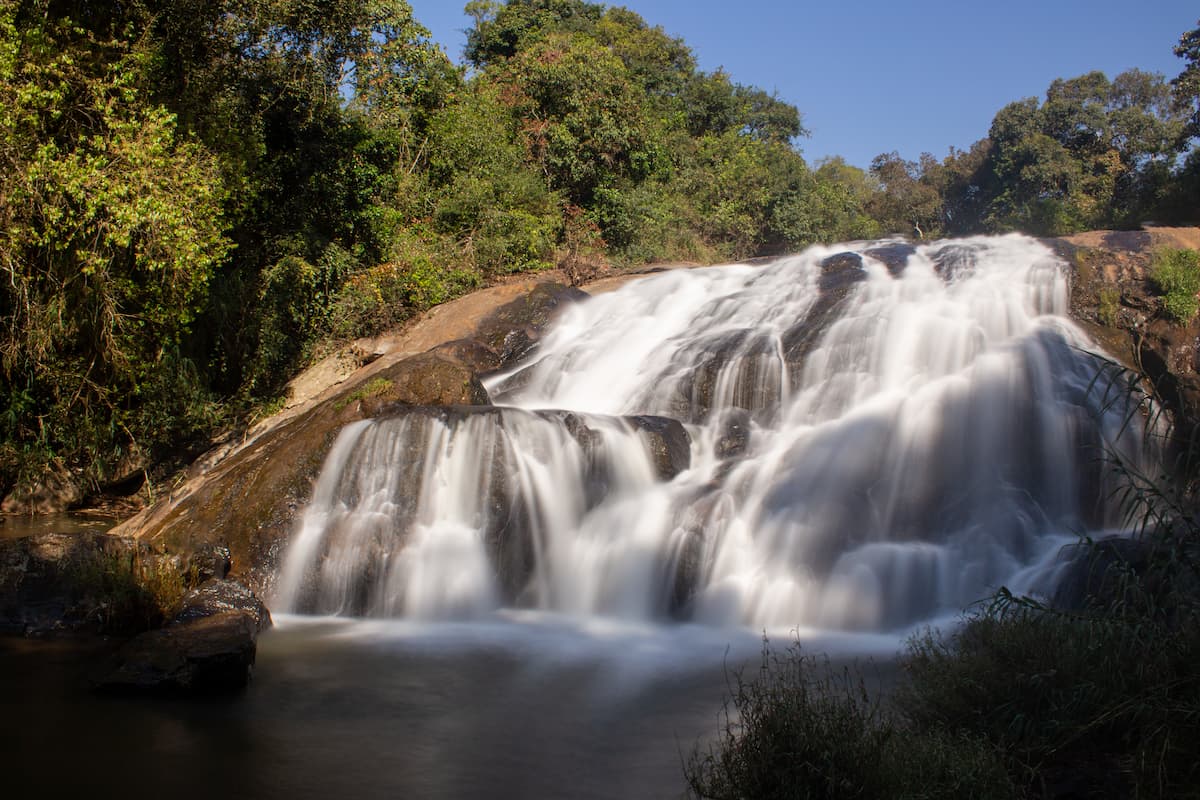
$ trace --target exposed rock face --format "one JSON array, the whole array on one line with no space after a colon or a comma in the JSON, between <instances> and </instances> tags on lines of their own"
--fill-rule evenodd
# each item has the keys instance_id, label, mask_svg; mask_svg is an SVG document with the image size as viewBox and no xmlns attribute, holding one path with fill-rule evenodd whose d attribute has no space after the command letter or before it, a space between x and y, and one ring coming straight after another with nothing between
<instances>
[{"instance_id":1,"label":"exposed rock face","mask_svg":"<svg viewBox=\"0 0 1200 800\"><path fill-rule=\"evenodd\" d=\"M236 577L259 594L267 595L297 514L310 497L313 482L339 430L348 423L410 406L485 405L490 401L477 375L505 367L528 352L557 313L568 303L587 295L575 289L542 281L496 290L499 305L489 309L469 297L460 318L433 320L426 328L416 327L406 342L391 344L396 352L375 359L305 405L290 409L275 426L268 426L246 444L232 444L201 467L171 496L121 525L116 531L155 542L174 552L188 553L215 544L229 548ZM426 352L405 352L414 345L427 347Z\"/></svg>"},{"instance_id":2,"label":"exposed rock face","mask_svg":"<svg viewBox=\"0 0 1200 800\"><path fill-rule=\"evenodd\" d=\"M559 310L584 294L562 285L534 283L497 288L492 307L476 296L432 311L429 324L371 351L370 359L339 385L292 409L275 428L208 461L173 497L128 522L122 529L185 554L213 542L230 548L235 574L260 594L268 591L282 549L337 431L350 421L393 413L412 406L480 406L489 402L477 376L509 368L530 351ZM1151 251L1160 246L1200 246L1200 230L1157 229L1147 232L1086 234L1047 242L1074 267L1071 314L1117 358L1146 374L1185 435L1191 435L1200 416L1200 379L1197 352L1200 321L1181 327L1166 318L1149 275ZM848 253L833 255L822 266L818 295L805 323L783 335L784 365L778 363L778 347L762 347L736 332L708 344L690 383L679 388L702 416L710 406L720 368L734 361L745 365L731 404L745 412L731 419L720 449L723 457L734 458L744 450L756 411L770 406L786 376L800 374L810 352L857 283L865 278L861 257ZM686 434L676 421L645 422L661 477L667 478L686 466ZM914 246L900 241L878 245L867 252L898 274ZM943 252L937 267L948 278L961 268L951 248ZM525 572L525 558L517 554L509 565L514 587ZM577 419L572 435L583 444L589 438L588 426ZM524 525L519 508L509 516L509 535Z\"/></svg>"},{"instance_id":3,"label":"exposed rock face","mask_svg":"<svg viewBox=\"0 0 1200 800\"><path fill-rule=\"evenodd\" d=\"M124 691L177 691L197 693L222 692L240 689L249 681L255 660L257 636L272 624L268 610L250 590L231 580L212 580L187 595L180 610L166 626L141 634L125 643L116 654L111 664L107 665L94 677L93 684L98 689Z\"/></svg>"},{"instance_id":4,"label":"exposed rock face","mask_svg":"<svg viewBox=\"0 0 1200 800\"><path fill-rule=\"evenodd\" d=\"M1144 376L1175 421L1178 441L1195 440L1200 422L1200 318L1181 326L1163 312L1162 300L1149 272L1154 250L1165 247L1200 249L1200 228L1155 228L1144 231L1096 231L1046 241L1072 268L1071 315L1121 363Z\"/></svg>"},{"instance_id":5,"label":"exposed rock face","mask_svg":"<svg viewBox=\"0 0 1200 800\"><path fill-rule=\"evenodd\" d=\"M401 360L379 371L363 389L361 399L352 393L348 399L359 404L359 411L363 417L377 416L382 409L394 405L486 405L490 403L486 390L473 370L456 359L437 352L428 352Z\"/></svg>"}]
</instances>

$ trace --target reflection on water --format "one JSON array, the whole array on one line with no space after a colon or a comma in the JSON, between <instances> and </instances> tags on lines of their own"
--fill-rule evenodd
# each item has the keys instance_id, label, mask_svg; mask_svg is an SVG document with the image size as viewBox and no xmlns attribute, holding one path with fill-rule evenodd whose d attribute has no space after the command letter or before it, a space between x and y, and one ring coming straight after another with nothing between
<instances>
[{"instance_id":1,"label":"reflection on water","mask_svg":"<svg viewBox=\"0 0 1200 800\"><path fill-rule=\"evenodd\" d=\"M100 533L111 529L117 521L107 516L91 516L63 513L61 514L26 515L0 515L0 538L17 538L50 533L62 533L71 534L89 532Z\"/></svg>"},{"instance_id":2,"label":"reflection on water","mask_svg":"<svg viewBox=\"0 0 1200 800\"><path fill-rule=\"evenodd\" d=\"M12 797L59 796L144 798L426 798L677 797L682 790L681 759L701 736L716 732L728 667L757 666L761 640L747 630L620 625L523 614L485 623L431 626L403 622L284 618L260 640L257 670L250 688L236 698L195 701L94 696L85 689L86 669L104 655L106 646L0 640L0 713L4 720L0 758ZM895 637L814 640L813 648L886 659L898 648Z\"/></svg>"}]
</instances>

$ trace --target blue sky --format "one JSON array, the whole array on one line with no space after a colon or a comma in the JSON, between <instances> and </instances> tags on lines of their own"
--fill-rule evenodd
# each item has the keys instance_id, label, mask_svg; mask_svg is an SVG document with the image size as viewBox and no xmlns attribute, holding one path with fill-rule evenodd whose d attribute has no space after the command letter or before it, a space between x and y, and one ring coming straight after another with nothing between
<instances>
[{"instance_id":1,"label":"blue sky","mask_svg":"<svg viewBox=\"0 0 1200 800\"><path fill-rule=\"evenodd\" d=\"M837 154L864 168L876 154L893 150L913 160L926 151L942 158L952 145L963 149L986 134L994 113L1010 101L1041 95L1055 77L1073 77L1098 68L1111 76L1134 67L1175 77L1184 63L1171 52L1183 32L1197 26L1200 4L1178 0L1109 1L1039 0L886 2L882 0L734 0L629 0L621 4L690 45L705 71L723 67L735 81L774 91L800 109L812 136L797 143L809 162ZM409 0L415 16L458 63L471 20L460 12L466 0Z\"/></svg>"}]
</instances>

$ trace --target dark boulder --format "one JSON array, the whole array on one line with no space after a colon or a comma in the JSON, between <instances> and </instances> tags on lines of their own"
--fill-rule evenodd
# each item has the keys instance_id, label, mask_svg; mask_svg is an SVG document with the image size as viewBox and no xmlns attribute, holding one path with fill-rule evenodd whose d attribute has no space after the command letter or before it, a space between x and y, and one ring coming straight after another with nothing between
<instances>
[{"instance_id":1,"label":"dark boulder","mask_svg":"<svg viewBox=\"0 0 1200 800\"><path fill-rule=\"evenodd\" d=\"M1179 596L1193 598L1200 595L1200 578L1192 566L1200 555L1186 536L1179 538L1170 531L1156 532L1148 531L1136 536L1112 536L1063 547L1058 559L1064 566L1059 575L1051 603L1055 607L1072 611L1104 609L1114 604L1148 604L1159 609L1168 609L1177 606ZM1190 531L1191 523L1182 528Z\"/></svg>"},{"instance_id":2,"label":"dark boulder","mask_svg":"<svg viewBox=\"0 0 1200 800\"><path fill-rule=\"evenodd\" d=\"M822 272L818 281L819 295L805 317L785 332L782 343L789 374L796 380L802 372L808 356L821 340L831 324L841 317L844 304L858 283L864 281L867 276L860 257L850 252L829 257L822 264Z\"/></svg>"},{"instance_id":3,"label":"dark boulder","mask_svg":"<svg viewBox=\"0 0 1200 800\"><path fill-rule=\"evenodd\" d=\"M38 480L30 484L17 487L0 501L0 513L9 514L47 514L63 512L79 505L84 498L83 490L78 480L69 471L64 468L51 465Z\"/></svg>"},{"instance_id":4,"label":"dark boulder","mask_svg":"<svg viewBox=\"0 0 1200 800\"><path fill-rule=\"evenodd\" d=\"M899 277L907 268L909 257L917 251L915 245L905 240L892 240L875 245L864 251L864 254L882 263L894 277Z\"/></svg>"},{"instance_id":5,"label":"dark boulder","mask_svg":"<svg viewBox=\"0 0 1200 800\"><path fill-rule=\"evenodd\" d=\"M952 244L946 244L933 251L934 272L945 282L950 284L961 278L966 277L973 273L976 267L976 251L968 245Z\"/></svg>"},{"instance_id":6,"label":"dark boulder","mask_svg":"<svg viewBox=\"0 0 1200 800\"><path fill-rule=\"evenodd\" d=\"M212 580L188 594L180 610L166 626L143 633L124 644L93 679L94 688L109 691L208 693L234 691L244 687L250 679L255 660L258 634L272 625L269 611L250 590L232 580Z\"/></svg>"}]
</instances>

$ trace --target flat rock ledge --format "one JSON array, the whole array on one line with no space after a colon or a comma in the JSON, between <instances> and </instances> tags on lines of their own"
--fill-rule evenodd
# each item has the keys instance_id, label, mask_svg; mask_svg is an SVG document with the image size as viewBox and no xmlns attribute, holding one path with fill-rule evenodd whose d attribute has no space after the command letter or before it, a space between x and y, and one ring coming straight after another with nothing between
<instances>
[{"instance_id":1,"label":"flat rock ledge","mask_svg":"<svg viewBox=\"0 0 1200 800\"><path fill-rule=\"evenodd\" d=\"M268 610L253 592L233 580L213 579L187 594L181 608L166 626L138 635L123 645L108 664L104 665L93 678L93 687L102 691L206 694L238 691L250 681L255 661L258 635L272 625Z\"/></svg>"}]
</instances>

